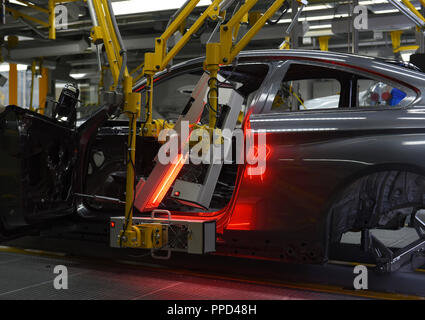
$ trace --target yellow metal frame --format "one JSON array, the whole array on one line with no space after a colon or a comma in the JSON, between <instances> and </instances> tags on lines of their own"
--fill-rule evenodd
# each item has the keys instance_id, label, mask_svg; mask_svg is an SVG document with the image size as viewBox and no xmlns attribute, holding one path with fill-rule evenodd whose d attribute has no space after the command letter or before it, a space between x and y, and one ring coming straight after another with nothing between
<instances>
[{"instance_id":1,"label":"yellow metal frame","mask_svg":"<svg viewBox=\"0 0 425 320\"><path fill-rule=\"evenodd\" d=\"M147 224L143 224L132 226L126 231L122 230L119 238L117 241L124 247L134 248L151 249L159 249L165 246L168 241L167 232L168 227L164 225L165 229L163 231L163 225L158 223L151 223Z\"/></svg>"},{"instance_id":2,"label":"yellow metal frame","mask_svg":"<svg viewBox=\"0 0 425 320\"><path fill-rule=\"evenodd\" d=\"M210 73L209 88L210 86L209 103L211 107L209 118L209 124L210 130L216 126L216 116L213 110L217 110L218 101L217 92L217 78L220 65L232 63L235 58L246 46L258 32L262 29L265 24L282 6L286 0L276 0L268 9L264 14L250 11L259 0L246 0L245 2L227 23L227 24L220 27L220 43L207 43L206 50L206 59L204 63L204 69ZM145 54L145 58L143 75L147 77L147 82L146 99L147 103L146 112L146 123L144 127L146 135L153 136L152 130L157 126L156 121L152 120L154 75L158 72L164 70L172 59L176 56L203 24L207 18L214 20L219 18L223 19L226 12L221 12L220 7L221 0L212 1L211 5L207 8L197 20L182 37L172 49L167 52L167 42L181 27L185 23L187 18L194 9L200 0L191 0L162 35L161 37L155 39L155 52L150 52ZM250 21L251 27L245 35L238 41L234 44L234 39L238 33L241 23L246 23ZM253 18L249 21L250 13Z\"/></svg>"},{"instance_id":3,"label":"yellow metal frame","mask_svg":"<svg viewBox=\"0 0 425 320\"><path fill-rule=\"evenodd\" d=\"M130 75L134 77L134 78L133 79L133 84L134 84L144 76L143 72L144 66L144 61L143 63L139 65L131 71L130 70ZM134 75L139 72L139 73L135 78Z\"/></svg>"},{"instance_id":4,"label":"yellow metal frame","mask_svg":"<svg viewBox=\"0 0 425 320\"><path fill-rule=\"evenodd\" d=\"M160 126L166 127L168 124L163 120L152 120L154 77L156 73L165 69L169 63L181 50L204 23L207 18L214 20L223 19L226 13L221 11L219 6L222 0L214 0L176 44L167 52L167 41L178 31L182 32L188 17L200 0L190 0L161 36L155 39L155 51L146 53L144 61L143 75L147 77L146 90L146 122L143 128L147 130L147 135L152 136L155 131L158 135ZM246 23L249 12L259 0L247 0L231 18L228 23L220 28L220 43L208 43L206 47L206 58L204 62L204 68L210 75L209 83L210 91L208 101L212 109L217 110L218 103L217 88L217 76L221 65L230 64L267 22L285 2L285 0L276 0L263 15L258 15L248 32L234 44L241 23ZM150 228L153 226L133 226L133 214L134 188L134 173L129 166L127 172L126 224L121 232L120 243L126 247L155 248L153 243L148 243L143 233L146 227ZM94 27L92 31L92 39L96 44L100 38L105 44L106 50L111 66L112 73L115 80L121 60L115 47L117 43L108 19L108 11L103 15L100 7L105 0L98 0L94 1L100 27ZM210 109L209 130L216 127L216 116ZM131 148L134 155L135 143L135 137ZM126 70L125 79L132 79ZM130 121L130 128L135 125L135 121ZM130 88L124 90L130 93ZM137 72L137 67L132 73Z\"/></svg>"},{"instance_id":5,"label":"yellow metal frame","mask_svg":"<svg viewBox=\"0 0 425 320\"><path fill-rule=\"evenodd\" d=\"M418 17L423 21L425 22L425 18L423 16L409 0L401 0L404 5L408 8ZM421 4L424 6L425 6L425 2L424 0L420 0Z\"/></svg>"},{"instance_id":6,"label":"yellow metal frame","mask_svg":"<svg viewBox=\"0 0 425 320\"><path fill-rule=\"evenodd\" d=\"M48 69L46 68L41 67L41 77L39 80L39 107L38 111L41 115L45 113L45 107L47 99L48 89L48 79L49 81L48 73Z\"/></svg>"},{"instance_id":7,"label":"yellow metal frame","mask_svg":"<svg viewBox=\"0 0 425 320\"><path fill-rule=\"evenodd\" d=\"M80 1L82 0L49 0L48 4L48 8L44 8L25 0L15 0L27 6L28 7L48 15L48 22L35 18L29 15L23 13L18 10L6 6L6 11L12 14L15 19L22 18L30 21L40 25L44 27L49 28L49 40L56 40L56 23L55 8L56 4L59 4Z\"/></svg>"},{"instance_id":8,"label":"yellow metal frame","mask_svg":"<svg viewBox=\"0 0 425 320\"><path fill-rule=\"evenodd\" d=\"M48 15L49 11L49 10L34 4L28 1L24 0L14 0L21 3L29 7L39 11L42 12L47 13Z\"/></svg>"},{"instance_id":9,"label":"yellow metal frame","mask_svg":"<svg viewBox=\"0 0 425 320\"><path fill-rule=\"evenodd\" d=\"M91 29L91 39L95 45L103 42L109 63L109 67L114 80L113 91L122 85L124 97L124 106L123 111L129 115L129 131L128 144L129 160L127 166L126 205L126 224L120 238L126 242L125 246L152 248L156 248L164 243L163 237L158 243L148 243L150 231L154 230L155 225L141 226L137 227L132 225L134 198L135 162L137 122L141 111L141 94L132 92L133 79L126 66L124 67L123 83L119 83L123 63L122 52L109 10L107 0L93 0L93 5L98 24ZM142 75L147 76L146 102L146 128L150 136L154 131L158 134L161 127L172 127L163 120L152 120L154 78L155 74L165 69L171 61L183 48L207 20L224 19L226 12L220 11L220 4L223 0L214 0L189 29L184 33L187 19L201 0L190 0L161 36L155 39L155 52L146 53L144 63ZM220 26L220 41L216 43L208 43L206 47L206 58L204 62L204 68L210 75L209 85L210 89L209 98L210 109L217 110L218 105L217 86L217 77L221 65L230 64L267 22L282 6L286 0L275 0L264 14L249 12L259 0L245 0L244 3L225 25ZM32 21L49 28L49 39L56 39L55 13L55 4L77 1L81 0L49 0L48 9L40 8L34 5L30 6L49 15L49 23L32 18ZM42 90L47 90L47 74L46 69L42 69L42 82L40 79L40 108L44 107L42 100ZM180 40L168 51L167 42L179 30L182 34ZM252 26L240 39L236 41L241 23L248 23ZM216 114L210 110L209 129L214 129L216 125ZM16 17L21 17L31 20L28 16L15 11ZM29 6L29 1L19 0Z\"/></svg>"},{"instance_id":10,"label":"yellow metal frame","mask_svg":"<svg viewBox=\"0 0 425 320\"><path fill-rule=\"evenodd\" d=\"M211 4L202 14L197 20L174 46L168 53L167 50L167 42L177 31L181 31L181 26L186 24L186 20L196 7L200 0L191 0L160 37L155 39L155 52L149 52L145 54L143 75L147 77L147 82L146 99L147 103L146 114L146 122L144 128L145 132L141 133L151 136L155 136L156 135L153 130L157 127L157 122L152 120L153 98L153 87L154 83L153 79L155 74L165 69L172 59L179 53L192 37L200 28L208 18L216 20L221 16L219 4L223 0L214 0Z\"/></svg>"},{"instance_id":11,"label":"yellow metal frame","mask_svg":"<svg viewBox=\"0 0 425 320\"><path fill-rule=\"evenodd\" d=\"M17 64L15 64L11 63L10 65L9 63L9 104L12 105L17 105L18 103L18 77Z\"/></svg>"},{"instance_id":12,"label":"yellow metal frame","mask_svg":"<svg viewBox=\"0 0 425 320\"><path fill-rule=\"evenodd\" d=\"M329 47L329 40L332 38L329 36L322 36L318 38L319 40L320 50L323 51L328 51Z\"/></svg>"},{"instance_id":13,"label":"yellow metal frame","mask_svg":"<svg viewBox=\"0 0 425 320\"><path fill-rule=\"evenodd\" d=\"M394 53L398 53L404 51L413 51L419 49L419 45L401 46L401 37L403 33L403 31L399 31L401 30L397 31L393 31L390 33L392 42L393 50Z\"/></svg>"},{"instance_id":14,"label":"yellow metal frame","mask_svg":"<svg viewBox=\"0 0 425 320\"><path fill-rule=\"evenodd\" d=\"M49 27L49 23L25 14L17 10L6 6L6 11L12 14L12 15L15 19L22 18L33 22L41 25L48 28Z\"/></svg>"},{"instance_id":15,"label":"yellow metal frame","mask_svg":"<svg viewBox=\"0 0 425 320\"><path fill-rule=\"evenodd\" d=\"M134 164L135 164L137 129L137 120L140 116L141 106L141 94L132 92L133 79L129 74L127 67L125 66L122 85L124 97L124 103L123 112L127 114L129 119L128 154L129 154L127 168L126 199L125 217L127 221L132 221L133 213L135 170ZM119 85L120 72L123 65L123 59L121 55L122 49L118 40L118 37L115 31L108 5L107 0L93 0L94 9L96 13L97 19L99 25L92 28L91 33L92 43L99 44L103 42L109 63L109 67L114 81L113 90L116 90ZM131 232L132 224L128 223L125 232Z\"/></svg>"},{"instance_id":16,"label":"yellow metal frame","mask_svg":"<svg viewBox=\"0 0 425 320\"><path fill-rule=\"evenodd\" d=\"M289 50L290 48L290 37L288 36L286 36L284 41L280 47L278 48L281 50Z\"/></svg>"},{"instance_id":17,"label":"yellow metal frame","mask_svg":"<svg viewBox=\"0 0 425 320\"><path fill-rule=\"evenodd\" d=\"M206 59L204 63L204 69L209 72L210 76L209 86L211 94L209 103L211 107L209 118L209 123L210 129L215 128L216 124L216 116L214 110L216 111L218 106L217 91L217 81L216 81L220 65L232 63L236 57L246 46L252 39L263 27L266 23L282 6L285 2L285 0L276 0L261 17L257 17L256 21L242 38L238 42L234 43L233 36L239 27L240 23L246 19L246 16L258 1L259 0L247 0L239 9L228 22L228 23L220 27L220 43L207 43L206 54Z\"/></svg>"}]
</instances>

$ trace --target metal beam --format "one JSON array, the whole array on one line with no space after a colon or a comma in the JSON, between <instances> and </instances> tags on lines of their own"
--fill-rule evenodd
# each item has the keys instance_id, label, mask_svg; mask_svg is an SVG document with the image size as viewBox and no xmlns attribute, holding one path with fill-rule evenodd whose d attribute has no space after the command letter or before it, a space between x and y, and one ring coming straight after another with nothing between
<instances>
[{"instance_id":1,"label":"metal beam","mask_svg":"<svg viewBox=\"0 0 425 320\"><path fill-rule=\"evenodd\" d=\"M377 17L373 17L369 18L368 23L368 29L364 31L389 31L405 29L409 29L415 26L415 25L410 19L403 15L399 14L397 15ZM334 21L332 24L332 31L336 34L345 34L349 32L350 26L347 22L349 18L344 18Z\"/></svg>"},{"instance_id":2,"label":"metal beam","mask_svg":"<svg viewBox=\"0 0 425 320\"><path fill-rule=\"evenodd\" d=\"M359 32L355 27L354 20L355 22L355 17L354 10L357 5L358 7L359 1L357 0L353 0L352 6L351 9L352 29L352 36L351 34L352 40L352 53L354 54L358 54L359 50Z\"/></svg>"},{"instance_id":3,"label":"metal beam","mask_svg":"<svg viewBox=\"0 0 425 320\"><path fill-rule=\"evenodd\" d=\"M41 45L39 41L31 41L31 45L34 43L39 45L37 46L25 46L25 42L23 42L14 49L10 50L10 54L9 58L12 60L16 60L29 59L40 57L59 56L80 54L85 52L89 48L89 44L84 40L68 42L47 42Z\"/></svg>"}]
</instances>

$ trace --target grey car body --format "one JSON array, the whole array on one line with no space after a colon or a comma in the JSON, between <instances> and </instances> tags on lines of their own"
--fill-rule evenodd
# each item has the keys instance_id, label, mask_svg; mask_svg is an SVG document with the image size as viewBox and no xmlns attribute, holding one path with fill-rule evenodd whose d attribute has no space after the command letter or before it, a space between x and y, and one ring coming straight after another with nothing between
<instances>
[{"instance_id":1,"label":"grey car body","mask_svg":"<svg viewBox=\"0 0 425 320\"><path fill-rule=\"evenodd\" d=\"M318 263L328 261L332 244L338 244L345 232L377 229L395 229L403 227L409 219L425 206L425 118L425 75L414 67L381 59L329 52L287 50L248 51L239 55L234 65L222 68L221 76L241 84L239 91L245 97L247 115L245 122L255 132L265 132L270 153L267 159L267 170L260 181L246 177L246 165L226 166L217 186L215 204L209 211L199 212L183 205L179 206L167 198L160 207L177 212L179 216L198 216L217 221L217 232L220 242L219 250L232 254L267 257L289 261ZM71 165L62 170L73 170L71 190L65 194L62 205L74 204L74 214L87 219L103 216L105 220L123 210L120 206L105 206L77 198L71 201L69 194L76 193L94 194L124 199L125 169L125 143L128 130L124 121L104 121L106 116L95 116L98 120L89 119L70 135L78 151ZM340 95L336 108L306 110L276 106L279 95L294 99L292 82L321 80L318 92L323 84L338 84L338 89L332 88L330 96ZM403 91L403 98L393 105L359 106L359 83L364 80L386 84L396 92ZM166 97L158 91L162 85L182 75L202 73L202 57L172 67L156 76L156 97ZM140 135L137 141L138 176L148 176L158 147L156 142ZM19 122L25 118L26 123L41 122L48 128L52 123L23 109L16 110L9 107L5 112L19 124L7 127L16 131L15 138L21 134ZM39 218L28 221L23 216L22 222L43 221L43 210L31 215ZM144 92L146 83L141 80L133 90ZM103 158L97 170L93 160L100 152ZM423 228L412 225L422 237L425 233ZM1 152L8 152L7 145L0 141ZM187 83L178 83L185 90L176 90L181 93L187 91ZM160 103L154 102L155 108L162 112ZM186 106L175 99L182 111ZM48 218L52 215L53 205L49 207ZM16 155L9 155L8 165ZM302 105L302 96L297 97ZM13 112L19 116L11 117Z\"/></svg>"}]
</instances>

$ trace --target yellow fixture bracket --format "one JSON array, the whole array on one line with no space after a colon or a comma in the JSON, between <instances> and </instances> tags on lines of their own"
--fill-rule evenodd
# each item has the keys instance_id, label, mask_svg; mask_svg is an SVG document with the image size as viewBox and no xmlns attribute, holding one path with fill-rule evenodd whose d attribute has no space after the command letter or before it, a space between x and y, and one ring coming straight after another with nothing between
<instances>
[{"instance_id":1,"label":"yellow fixture bracket","mask_svg":"<svg viewBox=\"0 0 425 320\"><path fill-rule=\"evenodd\" d=\"M144 66L144 62L142 63L132 70L130 71L130 75L134 77L133 82L133 86L138 81L144 76L143 71Z\"/></svg>"},{"instance_id":2,"label":"yellow fixture bracket","mask_svg":"<svg viewBox=\"0 0 425 320\"><path fill-rule=\"evenodd\" d=\"M186 23L186 20L193 11L200 0L191 0L160 37L155 39L155 53L146 53L145 57L144 72L145 75L155 74L160 71L164 70L172 59L181 51L191 38L195 34L208 18L215 20L219 17L220 13L219 5L221 1L219 0L214 0L212 3L203 13L175 45L167 53L167 42L176 32L180 30L181 25Z\"/></svg>"},{"instance_id":3,"label":"yellow fixture bracket","mask_svg":"<svg viewBox=\"0 0 425 320\"><path fill-rule=\"evenodd\" d=\"M218 103L217 88L217 78L220 65L225 64L230 64L252 39L263 27L267 21L280 9L286 0L276 0L268 9L265 13L261 14L252 14L251 27L245 35L234 44L235 37L238 33L241 23L247 23L250 11L259 0L247 0L231 18L226 25L220 27L220 43L207 43L206 50L206 59L204 63L204 69L209 72L210 76L209 84L210 88L209 101L210 107L209 126L213 129L216 125L216 115ZM146 122L145 126L148 130L145 135L153 135L149 128L153 128L152 121L154 75L167 67L169 63L181 50L205 22L208 18L213 20L224 19L225 12L221 12L220 7L221 0L215 0L211 4L175 45L174 47L167 51L167 41L180 29L182 24L185 24L188 17L193 11L200 0L191 0L185 7L160 37L155 39L155 52L150 52L145 54L143 74L147 77L146 102Z\"/></svg>"},{"instance_id":4,"label":"yellow fixture bracket","mask_svg":"<svg viewBox=\"0 0 425 320\"><path fill-rule=\"evenodd\" d=\"M318 38L320 39L319 40L320 50L323 51L328 51L329 47L329 40L332 38L329 36L322 36Z\"/></svg>"},{"instance_id":5,"label":"yellow fixture bracket","mask_svg":"<svg viewBox=\"0 0 425 320\"><path fill-rule=\"evenodd\" d=\"M146 121L143 134L150 136L156 136L157 132L152 131L158 126L153 121L152 117L153 103L153 89L154 83L153 79L155 74L165 69L173 58L179 53L190 40L193 35L197 32L207 19L216 20L224 15L220 11L220 4L222 0L214 0L211 4L182 36L178 42L169 50L167 50L167 41L178 31L182 32L182 26L185 26L188 16L193 12L200 0L192 0L184 7L180 13L171 23L161 36L155 39L155 52L149 52L145 54L143 74L147 78L146 97Z\"/></svg>"},{"instance_id":6,"label":"yellow fixture bracket","mask_svg":"<svg viewBox=\"0 0 425 320\"><path fill-rule=\"evenodd\" d=\"M216 114L218 110L218 88L217 77L220 66L232 63L236 57L248 44L257 33L263 28L266 23L282 6L286 0L276 0L261 16L257 13L251 27L240 40L234 42L234 35L237 31L241 23L245 22L247 16L258 0L246 0L245 2L226 24L220 27L220 43L208 43L206 49L206 58L204 64L204 69L209 72L210 76L209 86L210 88L209 100L208 102L210 106L209 123L210 128L215 128L216 124Z\"/></svg>"},{"instance_id":7,"label":"yellow fixture bracket","mask_svg":"<svg viewBox=\"0 0 425 320\"><path fill-rule=\"evenodd\" d=\"M391 38L392 42L393 50L394 53L398 53L404 51L409 51L409 50L413 51L418 49L419 47L418 45L402 46L401 45L401 37L403 33L403 31L393 31L389 34L391 34Z\"/></svg>"},{"instance_id":8,"label":"yellow fixture bracket","mask_svg":"<svg viewBox=\"0 0 425 320\"><path fill-rule=\"evenodd\" d=\"M151 223L147 224L143 224L132 226L128 231L122 230L118 242L122 247L134 248L151 249L159 249L163 247L167 244L168 240L168 226L156 223Z\"/></svg>"}]
</instances>

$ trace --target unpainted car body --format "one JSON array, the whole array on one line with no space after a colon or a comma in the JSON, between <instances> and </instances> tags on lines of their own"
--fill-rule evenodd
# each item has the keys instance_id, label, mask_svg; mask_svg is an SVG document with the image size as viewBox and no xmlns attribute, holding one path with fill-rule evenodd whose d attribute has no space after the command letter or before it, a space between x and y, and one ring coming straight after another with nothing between
<instances>
[{"instance_id":1,"label":"unpainted car body","mask_svg":"<svg viewBox=\"0 0 425 320\"><path fill-rule=\"evenodd\" d=\"M425 75L418 70L380 59L319 51L269 50L241 53L235 65L222 68L222 77L240 83L239 91L245 98L246 115L245 124L255 132L267 132L267 168L262 176L248 176L247 165L225 165L216 188L210 210L188 207L168 196L160 206L173 212L173 216L216 220L220 251L230 254L270 258L306 263L321 263L329 259L329 245L339 242L344 232L378 228L395 229L404 226L409 217L425 205L425 100ZM106 121L108 112L102 109L76 129L65 128L44 117L16 107L8 107L0 116L1 183L0 198L3 236L17 229L50 219L55 208L59 216L68 212L65 207L80 217L105 221L112 215L123 214L123 206L73 197L74 193L96 194L124 199L126 139L128 130L124 120ZM362 81L385 84L387 94L404 93L396 104L359 105ZM156 141L140 134L137 141L137 174L139 179L148 176L154 165L154 158L160 146ZM326 108L306 108L305 92L297 94L294 83L305 80L318 82L317 93L327 83L339 84L338 89L330 88L328 95L310 98L333 101L339 95L338 103L325 103ZM202 73L202 58L174 66L156 77L156 86L191 73L195 78ZM179 176L186 179L203 174L203 167L188 166ZM180 111L154 104L157 109L170 117ZM175 89L183 95L191 91L189 84L181 82ZM144 92L145 83L141 81L133 90ZM185 106L175 99L181 110ZM45 168L35 176L38 168Z\"/></svg>"}]
</instances>

